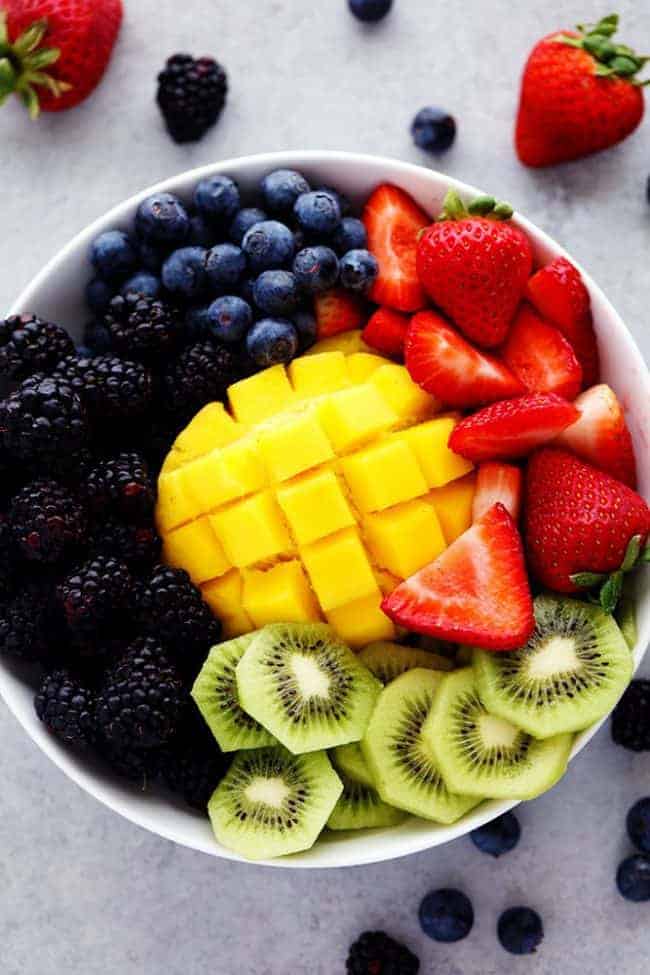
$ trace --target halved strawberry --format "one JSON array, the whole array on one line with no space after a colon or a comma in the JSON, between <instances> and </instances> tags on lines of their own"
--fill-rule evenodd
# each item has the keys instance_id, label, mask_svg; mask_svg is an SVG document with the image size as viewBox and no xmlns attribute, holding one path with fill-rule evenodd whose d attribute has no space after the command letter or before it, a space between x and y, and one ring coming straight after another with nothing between
<instances>
[{"instance_id":1,"label":"halved strawberry","mask_svg":"<svg viewBox=\"0 0 650 975\"><path fill-rule=\"evenodd\" d=\"M375 349L383 355L397 359L402 359L404 354L404 344L409 325L409 319L404 315L389 308L380 308L372 315L362 333L362 337L366 344Z\"/></svg>"},{"instance_id":2,"label":"halved strawberry","mask_svg":"<svg viewBox=\"0 0 650 975\"><path fill-rule=\"evenodd\" d=\"M391 184L382 184L371 194L364 208L363 219L368 239L368 248L375 256L379 264L379 273L371 289L370 298L378 304L388 306L401 311L412 312L426 306L426 297L419 280L416 268L416 248L420 231L431 223L431 219L406 192Z\"/></svg>"},{"instance_id":3,"label":"halved strawberry","mask_svg":"<svg viewBox=\"0 0 650 975\"><path fill-rule=\"evenodd\" d=\"M526 643L534 628L533 605L525 566L521 539L512 518L501 504L495 504L432 563L399 585L382 603L382 609L393 621L409 630L429 635L440 639L465 643L488 650L514 650Z\"/></svg>"},{"instance_id":4,"label":"halved strawberry","mask_svg":"<svg viewBox=\"0 0 650 975\"><path fill-rule=\"evenodd\" d=\"M633 445L622 407L613 390L605 384L599 384L581 394L574 402L580 417L559 435L555 444L566 447L585 460L631 487L636 488L636 464Z\"/></svg>"},{"instance_id":5,"label":"halved strawberry","mask_svg":"<svg viewBox=\"0 0 650 975\"><path fill-rule=\"evenodd\" d=\"M317 324L317 336L319 340L342 332L361 328L366 320L366 311L363 301L355 295L341 288L335 288L318 294L314 298L314 308Z\"/></svg>"},{"instance_id":6,"label":"halved strawberry","mask_svg":"<svg viewBox=\"0 0 650 975\"><path fill-rule=\"evenodd\" d=\"M516 396L524 392L525 388L503 363L492 357L475 349L438 314L428 310L414 316L408 331L405 346L405 362L412 378L424 389L447 405L468 408Z\"/></svg>"},{"instance_id":7,"label":"halved strawberry","mask_svg":"<svg viewBox=\"0 0 650 975\"><path fill-rule=\"evenodd\" d=\"M449 447L455 452L475 462L521 457L556 437L579 417L579 412L573 404L556 395L552 394L530 394L488 406L461 421L454 429L449 439Z\"/></svg>"},{"instance_id":8,"label":"halved strawberry","mask_svg":"<svg viewBox=\"0 0 650 975\"><path fill-rule=\"evenodd\" d=\"M543 319L528 305L524 304L517 315L500 355L512 371L530 392L546 393L554 392L570 400L576 397L582 387L582 369L571 346L558 329Z\"/></svg>"},{"instance_id":9,"label":"halved strawberry","mask_svg":"<svg viewBox=\"0 0 650 975\"><path fill-rule=\"evenodd\" d=\"M599 359L597 342L593 326L590 297L578 271L566 258L557 258L533 275L528 282L526 296L544 318L553 323L570 343L583 370L583 384L588 387L598 382L599 372Z\"/></svg>"},{"instance_id":10,"label":"halved strawberry","mask_svg":"<svg viewBox=\"0 0 650 975\"><path fill-rule=\"evenodd\" d=\"M523 489L523 474L521 469L514 465L495 461L482 463L478 468L472 510L472 518L474 522L478 521L495 503L501 503L516 522L520 514Z\"/></svg>"}]
</instances>

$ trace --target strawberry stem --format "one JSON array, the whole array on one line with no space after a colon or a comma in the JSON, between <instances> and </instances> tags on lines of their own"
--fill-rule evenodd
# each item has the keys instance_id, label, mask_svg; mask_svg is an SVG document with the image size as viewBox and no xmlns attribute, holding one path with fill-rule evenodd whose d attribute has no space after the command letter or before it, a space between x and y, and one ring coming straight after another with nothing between
<instances>
[{"instance_id":1,"label":"strawberry stem","mask_svg":"<svg viewBox=\"0 0 650 975\"><path fill-rule=\"evenodd\" d=\"M456 190L450 189L443 200L443 207L438 221L463 219L469 216L477 216L486 217L498 220L506 220L511 218L514 212L510 204L497 201L494 197L486 195L478 196L466 206Z\"/></svg>"},{"instance_id":2,"label":"strawberry stem","mask_svg":"<svg viewBox=\"0 0 650 975\"><path fill-rule=\"evenodd\" d=\"M69 84L59 80L44 70L57 62L61 54L60 49L43 45L48 31L48 21L44 18L35 21L12 43L9 37L6 11L0 10L0 106L12 92L19 97L25 105L32 119L38 118L40 107L37 88L45 88L56 97L60 97L62 93L71 88Z\"/></svg>"},{"instance_id":3,"label":"strawberry stem","mask_svg":"<svg viewBox=\"0 0 650 975\"><path fill-rule=\"evenodd\" d=\"M585 571L570 576L571 581L580 589L592 590L599 586L597 597L593 593L588 593L588 598L602 607L604 611L611 614L614 610L621 596L625 574L638 568L650 561L650 543L647 539L642 549L643 535L634 535L629 540L620 568L609 574Z\"/></svg>"},{"instance_id":4,"label":"strawberry stem","mask_svg":"<svg viewBox=\"0 0 650 975\"><path fill-rule=\"evenodd\" d=\"M617 44L611 40L618 30L619 18L617 14L611 14L592 25L577 25L578 37L572 36L562 33L555 38L556 41L586 51L594 60L594 74L599 77L613 77L624 78L636 85L647 84L634 77L642 69L649 59L646 55L638 55L629 45Z\"/></svg>"}]
</instances>

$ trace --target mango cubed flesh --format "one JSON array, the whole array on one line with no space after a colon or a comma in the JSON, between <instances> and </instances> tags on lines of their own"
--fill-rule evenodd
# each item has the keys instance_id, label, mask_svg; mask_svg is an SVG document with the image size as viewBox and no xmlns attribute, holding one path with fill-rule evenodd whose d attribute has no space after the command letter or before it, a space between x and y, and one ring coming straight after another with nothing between
<instances>
[{"instance_id":1,"label":"mango cubed flesh","mask_svg":"<svg viewBox=\"0 0 650 975\"><path fill-rule=\"evenodd\" d=\"M195 513L204 513L263 488L267 482L266 472L255 441L252 437L245 437L225 447L217 449L184 466L180 471L187 494L195 501Z\"/></svg>"},{"instance_id":2,"label":"mango cubed flesh","mask_svg":"<svg viewBox=\"0 0 650 975\"><path fill-rule=\"evenodd\" d=\"M426 494L428 489L426 482L413 453L406 442L397 436L393 436L343 459L341 463L342 472L356 505L361 512L379 511L404 501Z\"/></svg>"},{"instance_id":3,"label":"mango cubed flesh","mask_svg":"<svg viewBox=\"0 0 650 975\"><path fill-rule=\"evenodd\" d=\"M427 500L433 504L448 545L452 542L470 527L472 520L472 506L475 490L475 475L470 474L433 490L427 496Z\"/></svg>"},{"instance_id":4,"label":"mango cubed flesh","mask_svg":"<svg viewBox=\"0 0 650 975\"><path fill-rule=\"evenodd\" d=\"M214 531L232 565L239 567L246 567L292 551L293 546L281 512L271 492L264 491L237 503L210 516L210 521Z\"/></svg>"},{"instance_id":5,"label":"mango cubed flesh","mask_svg":"<svg viewBox=\"0 0 650 975\"><path fill-rule=\"evenodd\" d=\"M306 356L316 355L325 352L340 351L347 356L356 352L364 352L371 353L374 351L363 340L361 330L357 329L337 334L320 340L307 351Z\"/></svg>"},{"instance_id":6,"label":"mango cubed flesh","mask_svg":"<svg viewBox=\"0 0 650 975\"><path fill-rule=\"evenodd\" d=\"M177 528L164 536L163 557L166 563L174 567L185 568L193 582L197 585L226 573L231 567L207 517L203 517Z\"/></svg>"},{"instance_id":7,"label":"mango cubed flesh","mask_svg":"<svg viewBox=\"0 0 650 975\"><path fill-rule=\"evenodd\" d=\"M341 351L333 351L306 357L299 357L292 362L288 368L288 374L296 396L300 398L311 398L340 390L350 386L350 381L346 367L346 359Z\"/></svg>"},{"instance_id":8,"label":"mango cubed flesh","mask_svg":"<svg viewBox=\"0 0 650 975\"><path fill-rule=\"evenodd\" d=\"M347 452L365 443L397 424L397 417L374 386L367 382L333 394L322 401L319 406L319 416L327 434L337 453Z\"/></svg>"},{"instance_id":9,"label":"mango cubed flesh","mask_svg":"<svg viewBox=\"0 0 650 975\"><path fill-rule=\"evenodd\" d=\"M299 545L306 545L318 539L337 532L354 524L355 520L337 477L332 470L327 469L306 475L282 486L277 489L277 498L295 539Z\"/></svg>"},{"instance_id":10,"label":"mango cubed flesh","mask_svg":"<svg viewBox=\"0 0 650 975\"><path fill-rule=\"evenodd\" d=\"M363 526L366 539L372 555L377 564L394 575L404 579L431 562L446 548L446 539L433 505L416 500L397 506L388 511L367 515L364 519Z\"/></svg>"},{"instance_id":11,"label":"mango cubed flesh","mask_svg":"<svg viewBox=\"0 0 650 975\"><path fill-rule=\"evenodd\" d=\"M188 521L197 516L196 503L187 490L183 478L183 468L160 475L158 483L158 497L156 511L156 521L159 532L163 534Z\"/></svg>"},{"instance_id":12,"label":"mango cubed flesh","mask_svg":"<svg viewBox=\"0 0 650 975\"><path fill-rule=\"evenodd\" d=\"M400 577L394 575L388 571L377 567L374 574L381 592L384 596L393 592L402 581Z\"/></svg>"},{"instance_id":13,"label":"mango cubed flesh","mask_svg":"<svg viewBox=\"0 0 650 975\"><path fill-rule=\"evenodd\" d=\"M387 362L373 373L370 380L379 390L383 397L400 419L406 422L416 422L430 416L439 411L440 405L436 399L427 393L411 379L410 375L405 366Z\"/></svg>"},{"instance_id":14,"label":"mango cubed flesh","mask_svg":"<svg viewBox=\"0 0 650 975\"><path fill-rule=\"evenodd\" d=\"M357 352L347 356L345 361L349 378L353 385L364 383L369 380L373 374L386 364L386 360L379 355L362 352Z\"/></svg>"},{"instance_id":15,"label":"mango cubed flesh","mask_svg":"<svg viewBox=\"0 0 650 975\"><path fill-rule=\"evenodd\" d=\"M429 487L438 487L463 476L473 469L472 463L452 451L448 446L449 437L456 424L455 417L446 416L432 420L409 429L405 435L419 462Z\"/></svg>"},{"instance_id":16,"label":"mango cubed flesh","mask_svg":"<svg viewBox=\"0 0 650 975\"><path fill-rule=\"evenodd\" d=\"M221 620L223 628L223 634L227 639L249 632L254 629L253 621L244 609L242 600L243 592L243 580L239 571L234 569L226 574L201 586L202 597L215 615Z\"/></svg>"},{"instance_id":17,"label":"mango cubed flesh","mask_svg":"<svg viewBox=\"0 0 650 975\"><path fill-rule=\"evenodd\" d=\"M229 403L235 418L238 422L249 425L255 424L289 407L295 399L294 394L285 369L282 365L276 365L230 386L228 390Z\"/></svg>"},{"instance_id":18,"label":"mango cubed flesh","mask_svg":"<svg viewBox=\"0 0 650 975\"><path fill-rule=\"evenodd\" d=\"M274 622L307 622L320 618L319 606L310 587L307 577L300 561L294 560L286 562L282 562L267 570L245 570L242 600L244 609L253 621L254 626L258 628Z\"/></svg>"},{"instance_id":19,"label":"mango cubed flesh","mask_svg":"<svg viewBox=\"0 0 650 975\"><path fill-rule=\"evenodd\" d=\"M218 447L222 447L240 438L245 431L242 426L235 421L226 410L223 404L219 402L214 402L208 404L200 410L190 422L178 435L174 443L174 449L181 454L184 462L194 459Z\"/></svg>"},{"instance_id":20,"label":"mango cubed flesh","mask_svg":"<svg viewBox=\"0 0 650 975\"><path fill-rule=\"evenodd\" d=\"M258 437L261 452L270 475L276 481L283 481L334 458L334 451L320 424L315 410L311 409L302 413L287 416L283 421L260 430Z\"/></svg>"},{"instance_id":21,"label":"mango cubed flesh","mask_svg":"<svg viewBox=\"0 0 650 975\"><path fill-rule=\"evenodd\" d=\"M302 560L307 570L312 585L322 609L326 612L376 593L378 588L369 559L356 530L349 528L304 547L301 551Z\"/></svg>"},{"instance_id":22,"label":"mango cubed flesh","mask_svg":"<svg viewBox=\"0 0 650 975\"><path fill-rule=\"evenodd\" d=\"M380 607L382 597L381 593L375 593L371 595L344 605L327 613L327 620L341 638L353 648L359 648L367 644L380 640L395 640L396 632L395 627L383 612Z\"/></svg>"}]
</instances>

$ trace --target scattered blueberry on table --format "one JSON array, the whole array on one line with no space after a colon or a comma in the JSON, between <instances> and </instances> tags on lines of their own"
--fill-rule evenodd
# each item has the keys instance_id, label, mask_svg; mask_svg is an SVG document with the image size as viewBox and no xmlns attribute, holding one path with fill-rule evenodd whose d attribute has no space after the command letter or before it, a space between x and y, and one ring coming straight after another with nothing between
<instances>
[{"instance_id":1,"label":"scattered blueberry on table","mask_svg":"<svg viewBox=\"0 0 650 975\"><path fill-rule=\"evenodd\" d=\"M427 106L418 111L411 125L411 132L414 142L419 148L434 154L442 153L449 149L455 140L456 134L456 123L454 117L443 110L432 106Z\"/></svg>"},{"instance_id":2,"label":"scattered blueberry on table","mask_svg":"<svg viewBox=\"0 0 650 975\"><path fill-rule=\"evenodd\" d=\"M525 955L534 953L542 942L544 935L542 920L537 912L530 908L521 906L508 909L502 913L498 920L497 931L499 940L504 949L512 954Z\"/></svg>"},{"instance_id":3,"label":"scattered blueberry on table","mask_svg":"<svg viewBox=\"0 0 650 975\"><path fill-rule=\"evenodd\" d=\"M515 848L519 841L521 834L521 828L517 818L513 812L507 812L471 832L470 837L475 846L481 851L497 858Z\"/></svg>"},{"instance_id":4,"label":"scattered blueberry on table","mask_svg":"<svg viewBox=\"0 0 650 975\"><path fill-rule=\"evenodd\" d=\"M444 888L428 893L420 904L419 913L420 925L425 934L434 940L447 943L459 941L467 936L471 930L474 922L474 911L470 900L463 892L453 889Z\"/></svg>"}]
</instances>

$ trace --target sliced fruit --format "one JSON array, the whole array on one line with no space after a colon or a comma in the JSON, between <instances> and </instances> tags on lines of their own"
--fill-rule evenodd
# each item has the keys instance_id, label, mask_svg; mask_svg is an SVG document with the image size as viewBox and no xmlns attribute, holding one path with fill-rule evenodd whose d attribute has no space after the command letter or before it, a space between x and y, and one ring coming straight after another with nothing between
<instances>
[{"instance_id":1,"label":"sliced fruit","mask_svg":"<svg viewBox=\"0 0 650 975\"><path fill-rule=\"evenodd\" d=\"M362 338L362 333L361 329L357 328L346 332L334 334L327 338L320 339L304 353L307 356L328 352L341 351L346 357L358 353L364 353L369 354L373 352L365 343Z\"/></svg>"},{"instance_id":2,"label":"sliced fruit","mask_svg":"<svg viewBox=\"0 0 650 975\"><path fill-rule=\"evenodd\" d=\"M375 789L342 775L343 791L326 824L328 829L337 831L370 828L392 827L401 824L409 815L404 811L397 809L382 801Z\"/></svg>"},{"instance_id":3,"label":"sliced fruit","mask_svg":"<svg viewBox=\"0 0 650 975\"><path fill-rule=\"evenodd\" d=\"M544 393L553 392L571 401L576 397L582 387L582 368L570 344L558 329L543 319L528 305L524 304L517 315L501 352L502 359L530 393Z\"/></svg>"},{"instance_id":4,"label":"sliced fruit","mask_svg":"<svg viewBox=\"0 0 650 975\"><path fill-rule=\"evenodd\" d=\"M227 752L264 747L276 744L273 736L254 720L240 705L237 691L236 676L236 667L256 635L252 633L214 646L211 650L194 683L191 694L203 717L212 732L222 751Z\"/></svg>"},{"instance_id":5,"label":"sliced fruit","mask_svg":"<svg viewBox=\"0 0 650 975\"><path fill-rule=\"evenodd\" d=\"M533 607L520 537L512 518L501 504L496 504L462 535L436 560L403 583L383 601L382 608L392 620L410 630L431 635L440 639L471 644L493 650L509 650L518 648L528 639L534 628Z\"/></svg>"},{"instance_id":6,"label":"sliced fruit","mask_svg":"<svg viewBox=\"0 0 650 975\"><path fill-rule=\"evenodd\" d=\"M405 362L413 380L443 403L453 407L470 408L521 395L526 389L503 363L493 357L479 351L471 345L440 316L433 311L416 314L411 321L405 344Z\"/></svg>"},{"instance_id":7,"label":"sliced fruit","mask_svg":"<svg viewBox=\"0 0 650 975\"><path fill-rule=\"evenodd\" d=\"M264 628L251 643L237 667L237 687L242 707L273 734L284 746L297 755L360 740L364 733L382 685L360 662L350 649L337 638L333 630L325 624L274 624Z\"/></svg>"},{"instance_id":8,"label":"sliced fruit","mask_svg":"<svg viewBox=\"0 0 650 975\"><path fill-rule=\"evenodd\" d=\"M327 822L343 790L343 785L333 769L325 753L295 756L280 746L239 753L209 801L208 810L216 840L225 847L249 859L266 859L298 852L311 848Z\"/></svg>"},{"instance_id":9,"label":"sliced fruit","mask_svg":"<svg viewBox=\"0 0 650 975\"><path fill-rule=\"evenodd\" d=\"M330 751L330 758L336 770L351 779L374 790L374 779L358 742L340 746Z\"/></svg>"},{"instance_id":10,"label":"sliced fruit","mask_svg":"<svg viewBox=\"0 0 650 975\"><path fill-rule=\"evenodd\" d=\"M573 740L571 734L560 734L542 741L536 740L513 724L488 712L479 694L473 669L465 668L444 676L434 698L432 708L423 730L423 736L429 744L447 787L481 798L531 799L552 787L565 772Z\"/></svg>"},{"instance_id":11,"label":"sliced fruit","mask_svg":"<svg viewBox=\"0 0 650 975\"><path fill-rule=\"evenodd\" d=\"M367 201L363 213L363 219L368 239L368 248L375 256L379 264L379 272L369 295L374 302L405 312L413 312L426 305L426 298L418 277L416 266L416 254L418 235L432 221L407 193L393 185L383 184L376 188Z\"/></svg>"},{"instance_id":12,"label":"sliced fruit","mask_svg":"<svg viewBox=\"0 0 650 975\"><path fill-rule=\"evenodd\" d=\"M417 668L421 668L444 671L453 669L453 663L448 658L429 651L385 641L381 641L370 644L358 653L359 660L385 685L389 683L404 672Z\"/></svg>"},{"instance_id":13,"label":"sliced fruit","mask_svg":"<svg viewBox=\"0 0 650 975\"><path fill-rule=\"evenodd\" d=\"M474 462L521 457L553 439L576 420L579 414L575 406L554 393L544 394L531 394L488 406L461 421L454 429L449 440L449 448Z\"/></svg>"},{"instance_id":14,"label":"sliced fruit","mask_svg":"<svg viewBox=\"0 0 650 975\"><path fill-rule=\"evenodd\" d=\"M317 325L317 336L320 341L344 332L360 329L364 325L366 318L365 306L359 297L341 288L335 288L328 291L322 292L314 296L314 309Z\"/></svg>"},{"instance_id":15,"label":"sliced fruit","mask_svg":"<svg viewBox=\"0 0 650 975\"><path fill-rule=\"evenodd\" d=\"M443 677L434 671L416 668L395 679L382 692L361 747L370 765L379 795L385 802L424 818L448 824L456 821L477 803L476 799L452 793L446 788L438 769L429 740L423 736L422 730Z\"/></svg>"},{"instance_id":16,"label":"sliced fruit","mask_svg":"<svg viewBox=\"0 0 650 975\"><path fill-rule=\"evenodd\" d=\"M501 503L506 509L514 520L518 520L521 508L523 489L523 474L520 468L510 464L494 461L484 463L479 466L476 479L476 488L473 501L472 520L476 521L496 503Z\"/></svg>"},{"instance_id":17,"label":"sliced fruit","mask_svg":"<svg viewBox=\"0 0 650 975\"><path fill-rule=\"evenodd\" d=\"M389 358L402 359L404 352L404 344L409 325L409 319L404 315L389 308L379 308L370 318L362 333L365 343Z\"/></svg>"},{"instance_id":18,"label":"sliced fruit","mask_svg":"<svg viewBox=\"0 0 650 975\"><path fill-rule=\"evenodd\" d=\"M577 398L574 403L580 414L577 420L558 436L556 443L571 450L584 460L605 471L632 488L636 488L636 462L630 433L627 426L623 409L613 390L604 383L589 388Z\"/></svg>"},{"instance_id":19,"label":"sliced fruit","mask_svg":"<svg viewBox=\"0 0 650 975\"><path fill-rule=\"evenodd\" d=\"M612 617L597 606L574 600L539 595L534 602L536 624L535 631L525 645L518 651L497 655L476 650L473 662L479 694L486 707L491 713L512 722L535 737L544 739L563 732L577 732L589 726L609 712L622 694L632 675L632 661L627 644Z\"/></svg>"}]
</instances>

